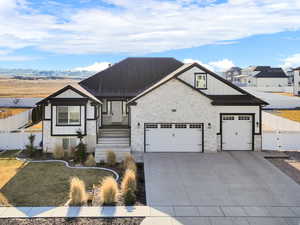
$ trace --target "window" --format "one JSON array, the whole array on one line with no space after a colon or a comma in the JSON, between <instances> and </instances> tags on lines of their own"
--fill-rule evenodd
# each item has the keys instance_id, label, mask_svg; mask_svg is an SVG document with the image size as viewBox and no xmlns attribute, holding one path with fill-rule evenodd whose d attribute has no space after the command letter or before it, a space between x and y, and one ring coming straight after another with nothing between
<instances>
[{"instance_id":1,"label":"window","mask_svg":"<svg viewBox=\"0 0 300 225\"><path fill-rule=\"evenodd\" d=\"M122 101L122 110L123 114L128 114L128 106L126 101Z\"/></svg>"},{"instance_id":2,"label":"window","mask_svg":"<svg viewBox=\"0 0 300 225\"><path fill-rule=\"evenodd\" d=\"M164 123L166 124L162 124L161 123L160 128L172 128L172 124L168 123Z\"/></svg>"},{"instance_id":3,"label":"window","mask_svg":"<svg viewBox=\"0 0 300 225\"><path fill-rule=\"evenodd\" d=\"M112 102L113 101L107 101L107 114L111 114Z\"/></svg>"},{"instance_id":4,"label":"window","mask_svg":"<svg viewBox=\"0 0 300 225\"><path fill-rule=\"evenodd\" d=\"M223 116L223 120L234 120L234 116Z\"/></svg>"},{"instance_id":5,"label":"window","mask_svg":"<svg viewBox=\"0 0 300 225\"><path fill-rule=\"evenodd\" d=\"M57 124L60 125L80 125L80 106L57 106Z\"/></svg>"},{"instance_id":6,"label":"window","mask_svg":"<svg viewBox=\"0 0 300 225\"><path fill-rule=\"evenodd\" d=\"M207 87L207 74L205 73L195 73L195 88L200 89L206 89Z\"/></svg>"},{"instance_id":7,"label":"window","mask_svg":"<svg viewBox=\"0 0 300 225\"><path fill-rule=\"evenodd\" d=\"M187 124L175 124L175 128L187 128Z\"/></svg>"},{"instance_id":8,"label":"window","mask_svg":"<svg viewBox=\"0 0 300 225\"><path fill-rule=\"evenodd\" d=\"M250 116L239 116L239 120L250 120Z\"/></svg>"},{"instance_id":9,"label":"window","mask_svg":"<svg viewBox=\"0 0 300 225\"><path fill-rule=\"evenodd\" d=\"M156 124L146 124L145 127L148 128L158 128L158 125Z\"/></svg>"},{"instance_id":10,"label":"window","mask_svg":"<svg viewBox=\"0 0 300 225\"><path fill-rule=\"evenodd\" d=\"M63 138L62 141L62 145L64 150L69 150L71 148L76 147L77 143L75 142L77 142L75 138Z\"/></svg>"},{"instance_id":11,"label":"window","mask_svg":"<svg viewBox=\"0 0 300 225\"><path fill-rule=\"evenodd\" d=\"M190 124L189 127L192 128L200 128L203 126L199 123L194 123L196 124Z\"/></svg>"},{"instance_id":12,"label":"window","mask_svg":"<svg viewBox=\"0 0 300 225\"><path fill-rule=\"evenodd\" d=\"M107 113L107 106L108 102L107 99L103 99L102 102L103 103L102 106L102 113L105 114Z\"/></svg>"}]
</instances>

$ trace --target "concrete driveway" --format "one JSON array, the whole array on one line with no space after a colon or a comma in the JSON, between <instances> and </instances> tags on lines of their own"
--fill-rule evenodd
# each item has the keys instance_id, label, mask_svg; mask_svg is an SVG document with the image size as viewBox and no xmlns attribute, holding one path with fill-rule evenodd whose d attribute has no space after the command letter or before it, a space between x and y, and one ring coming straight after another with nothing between
<instances>
[{"instance_id":1,"label":"concrete driveway","mask_svg":"<svg viewBox=\"0 0 300 225\"><path fill-rule=\"evenodd\" d=\"M145 154L145 178L146 186L147 204L153 206L300 206L300 186L262 157L262 153L248 152L222 152L220 153L205 154L197 153L149 153Z\"/></svg>"}]
</instances>

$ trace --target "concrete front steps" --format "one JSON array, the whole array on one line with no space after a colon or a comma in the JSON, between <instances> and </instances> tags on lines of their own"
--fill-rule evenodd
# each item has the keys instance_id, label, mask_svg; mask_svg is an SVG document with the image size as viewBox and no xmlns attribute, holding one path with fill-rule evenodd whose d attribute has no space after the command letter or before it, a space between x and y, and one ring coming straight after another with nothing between
<instances>
[{"instance_id":1,"label":"concrete front steps","mask_svg":"<svg viewBox=\"0 0 300 225\"><path fill-rule=\"evenodd\" d=\"M96 162L99 162L103 160L106 160L106 156L108 151L112 151L116 153L117 159L117 161L121 161L124 159L124 155L131 152L129 136L129 129L121 128L119 129L115 128L112 128L108 129L101 129L98 141L95 152L95 158Z\"/></svg>"}]
</instances>

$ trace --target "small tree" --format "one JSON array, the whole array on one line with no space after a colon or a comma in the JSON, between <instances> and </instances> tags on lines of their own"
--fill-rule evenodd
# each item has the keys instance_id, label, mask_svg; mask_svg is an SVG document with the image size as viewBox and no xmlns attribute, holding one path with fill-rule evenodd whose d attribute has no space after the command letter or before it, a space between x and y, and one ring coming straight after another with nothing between
<instances>
[{"instance_id":1,"label":"small tree","mask_svg":"<svg viewBox=\"0 0 300 225\"><path fill-rule=\"evenodd\" d=\"M77 162L84 163L84 162L86 158L86 144L82 143L84 142L82 141L84 136L81 131L77 131L77 138L79 138L79 143L76 147L75 149L76 149L74 153L75 153L75 159Z\"/></svg>"},{"instance_id":2,"label":"small tree","mask_svg":"<svg viewBox=\"0 0 300 225\"><path fill-rule=\"evenodd\" d=\"M31 134L30 134L29 138L28 136L29 144L25 146L25 149L27 153L29 156L30 157L32 157L34 154L36 150L35 146L34 148L35 135Z\"/></svg>"}]
</instances>

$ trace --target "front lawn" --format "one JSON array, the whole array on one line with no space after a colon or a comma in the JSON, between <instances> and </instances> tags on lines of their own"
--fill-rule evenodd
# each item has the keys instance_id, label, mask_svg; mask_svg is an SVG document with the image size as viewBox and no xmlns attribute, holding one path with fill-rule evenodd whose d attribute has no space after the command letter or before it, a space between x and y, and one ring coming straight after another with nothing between
<instances>
[{"instance_id":1,"label":"front lawn","mask_svg":"<svg viewBox=\"0 0 300 225\"><path fill-rule=\"evenodd\" d=\"M70 177L76 176L85 181L87 189L91 189L93 185L98 183L106 176L113 176L112 172L92 169L72 169L67 167L62 163L30 163L24 164L24 163L14 159L12 155L5 155L0 156L0 205L25 206L60 206L65 204L68 200L69 184Z\"/></svg>"}]
</instances>

